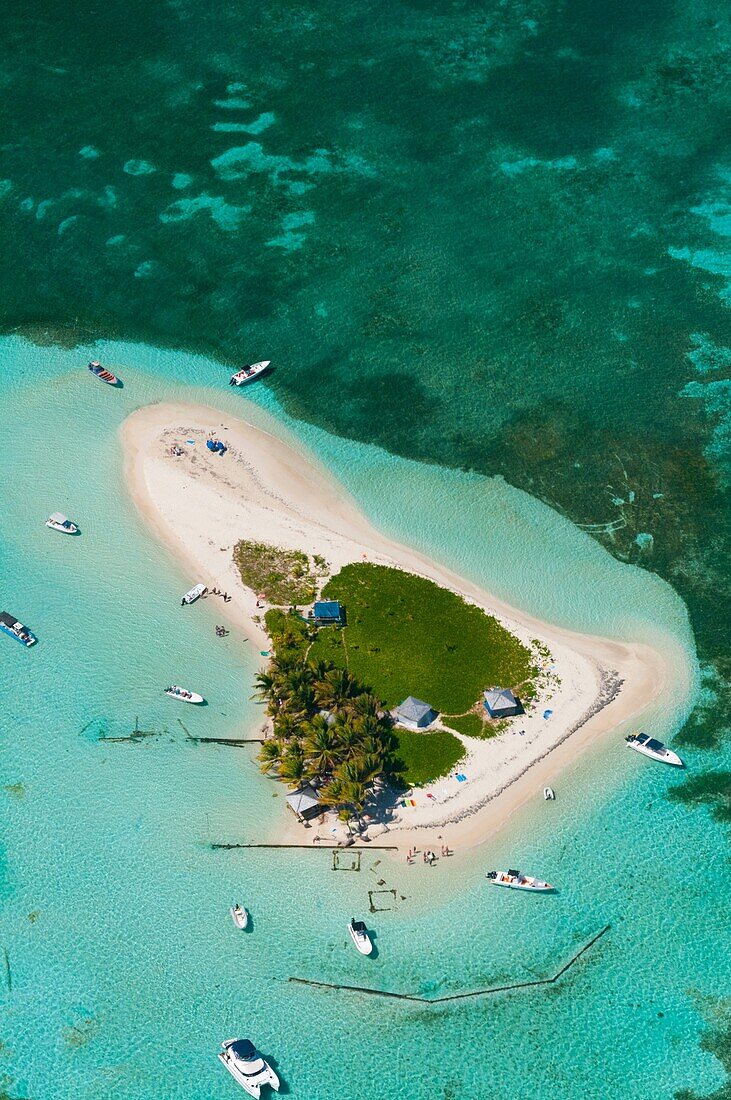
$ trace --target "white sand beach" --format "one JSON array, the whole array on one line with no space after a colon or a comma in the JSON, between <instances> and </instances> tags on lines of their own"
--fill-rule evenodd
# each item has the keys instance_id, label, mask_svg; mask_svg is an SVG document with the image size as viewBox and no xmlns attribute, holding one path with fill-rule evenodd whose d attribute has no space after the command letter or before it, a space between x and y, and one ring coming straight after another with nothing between
<instances>
[{"instance_id":1,"label":"white sand beach","mask_svg":"<svg viewBox=\"0 0 731 1100\"><path fill-rule=\"evenodd\" d=\"M621 642L574 633L540 621L500 601L462 577L376 531L343 488L313 456L266 431L205 406L162 404L145 407L128 417L121 430L129 493L150 527L190 570L190 584L200 581L230 593L230 603L216 602L221 614L243 631L257 650L267 648L266 634L253 620L259 614L255 594L243 586L232 560L233 545L243 537L323 555L335 573L346 563L367 560L420 574L480 605L525 642L537 638L551 650L549 685L531 713L510 720L509 729L489 741L463 738L468 752L456 771L468 777L461 783L451 775L413 793L415 805L399 806L389 826L389 841L405 850L413 845L439 847L438 834L452 847L463 849L490 837L523 803L534 797L593 742L640 714L662 691L669 673L664 656L646 645ZM313 840L318 829L305 830L289 815L279 828L302 842ZM213 432L229 449L223 457L207 451L204 440ZM169 450L177 442L184 453L176 458Z\"/></svg>"}]
</instances>

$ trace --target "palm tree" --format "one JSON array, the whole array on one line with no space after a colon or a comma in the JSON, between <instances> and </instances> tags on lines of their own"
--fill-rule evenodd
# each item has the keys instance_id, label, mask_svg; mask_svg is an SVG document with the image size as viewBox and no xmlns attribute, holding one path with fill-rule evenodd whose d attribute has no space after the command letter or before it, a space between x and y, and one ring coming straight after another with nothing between
<instances>
[{"instance_id":1,"label":"palm tree","mask_svg":"<svg viewBox=\"0 0 731 1100\"><path fill-rule=\"evenodd\" d=\"M310 764L314 775L323 775L329 773L338 761L338 744L336 736L324 716L318 714L303 726L304 737L303 748Z\"/></svg>"},{"instance_id":2,"label":"palm tree","mask_svg":"<svg viewBox=\"0 0 731 1100\"><path fill-rule=\"evenodd\" d=\"M349 718L338 715L331 728L337 747L338 759L342 761L349 758L358 752L361 739L360 735L354 724Z\"/></svg>"},{"instance_id":3,"label":"palm tree","mask_svg":"<svg viewBox=\"0 0 731 1100\"><path fill-rule=\"evenodd\" d=\"M265 741L261 746L258 755L259 764L261 769L265 774L279 766L284 750L284 746L278 738L274 737Z\"/></svg>"},{"instance_id":4,"label":"palm tree","mask_svg":"<svg viewBox=\"0 0 731 1100\"><path fill-rule=\"evenodd\" d=\"M297 736L299 729L299 723L296 718L292 714L285 712L278 712L274 718L273 725L274 734L283 741L288 742Z\"/></svg>"},{"instance_id":5,"label":"palm tree","mask_svg":"<svg viewBox=\"0 0 731 1100\"><path fill-rule=\"evenodd\" d=\"M287 750L282 757L279 767L279 774L282 779L287 782L290 787L295 788L299 786L305 774L305 760L304 755L298 743L294 742Z\"/></svg>"},{"instance_id":6,"label":"palm tree","mask_svg":"<svg viewBox=\"0 0 731 1100\"><path fill-rule=\"evenodd\" d=\"M265 670L261 670L255 674L255 689L252 698L262 701L266 701L271 698L275 684L275 677L269 672Z\"/></svg>"},{"instance_id":7,"label":"palm tree","mask_svg":"<svg viewBox=\"0 0 731 1100\"><path fill-rule=\"evenodd\" d=\"M332 807L342 805L344 792L342 781L335 774L325 786L321 787L318 792L318 796L319 800L323 805Z\"/></svg>"},{"instance_id":8,"label":"palm tree","mask_svg":"<svg viewBox=\"0 0 731 1100\"><path fill-rule=\"evenodd\" d=\"M354 716L365 718L372 718L377 719L379 711L383 709L383 704L376 696L368 692L364 692L357 695L348 702L348 708Z\"/></svg>"},{"instance_id":9,"label":"palm tree","mask_svg":"<svg viewBox=\"0 0 731 1100\"><path fill-rule=\"evenodd\" d=\"M322 680L318 681L316 688L316 698L321 705L331 709L335 709L343 704L357 693L357 682L346 669L336 668L331 668Z\"/></svg>"}]
</instances>

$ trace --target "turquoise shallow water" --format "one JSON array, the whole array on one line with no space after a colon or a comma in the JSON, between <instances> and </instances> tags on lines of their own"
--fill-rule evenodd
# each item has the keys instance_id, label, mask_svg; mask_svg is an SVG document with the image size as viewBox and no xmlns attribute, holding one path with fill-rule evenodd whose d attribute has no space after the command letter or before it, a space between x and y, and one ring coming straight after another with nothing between
<instances>
[{"instance_id":1,"label":"turquoise shallow water","mask_svg":"<svg viewBox=\"0 0 731 1100\"><path fill-rule=\"evenodd\" d=\"M237 1092L213 1056L221 1038L250 1033L275 1059L293 1097L441 1097L669 1098L681 1086L709 1091L723 1080L719 1064L698 1047L704 997L728 989L731 966L724 946L731 887L727 876L710 889L705 871L723 842L720 825L665 798L675 778L626 752L617 738L567 772L551 807L538 800L482 852L434 869L401 866L374 852L356 872L332 871L328 853L213 852L210 841L262 838L282 811L282 792L258 774L246 751L196 747L184 734L234 735L255 725L258 710L246 700L258 656L235 631L222 643L214 635L215 609L206 602L183 612L178 597L192 581L142 529L121 484L117 428L132 408L179 396L246 413L250 402L226 390L226 370L202 359L119 344L97 349L126 379L121 392L95 384L84 369L87 352L37 348L9 338L0 345L4 525L0 553L1 600L40 635L34 651L3 643L0 687L3 859L0 883L0 941L9 964L2 999L2 1063L11 1095L34 1098L224 1098ZM301 428L307 443L337 472L377 523L529 609L581 629L655 641L677 662L694 660L684 606L662 581L620 565L567 522L504 483L419 466ZM611 931L558 985L437 1008L292 985L290 975L433 996L548 975L608 922ZM344 925L351 912L365 913L369 889L396 891L396 908L374 917L379 956L366 964L348 946ZM509 862L534 868L562 887L553 898L529 899L486 888L482 870ZM158 690L172 679L204 687L208 708L178 708ZM683 720L689 702L671 689L650 727L670 736ZM82 537L69 540L46 531L42 520L57 507L80 521ZM251 905L255 931L237 936L226 910L237 897ZM130 732L135 722L158 735L134 746L98 741ZM253 395L268 411L279 411L264 390ZM688 750L691 769L705 757Z\"/></svg>"}]
</instances>

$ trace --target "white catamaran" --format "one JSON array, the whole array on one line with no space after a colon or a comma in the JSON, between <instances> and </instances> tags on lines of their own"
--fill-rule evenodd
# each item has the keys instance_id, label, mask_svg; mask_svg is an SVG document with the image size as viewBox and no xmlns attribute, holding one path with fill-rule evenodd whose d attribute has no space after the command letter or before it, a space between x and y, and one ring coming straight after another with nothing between
<instances>
[{"instance_id":1,"label":"white catamaran","mask_svg":"<svg viewBox=\"0 0 731 1100\"><path fill-rule=\"evenodd\" d=\"M222 1043L222 1052L218 1054L218 1058L235 1079L248 1094L256 1098L260 1097L262 1087L268 1084L273 1090L278 1091L280 1084L278 1076L249 1039L231 1039Z\"/></svg>"}]
</instances>

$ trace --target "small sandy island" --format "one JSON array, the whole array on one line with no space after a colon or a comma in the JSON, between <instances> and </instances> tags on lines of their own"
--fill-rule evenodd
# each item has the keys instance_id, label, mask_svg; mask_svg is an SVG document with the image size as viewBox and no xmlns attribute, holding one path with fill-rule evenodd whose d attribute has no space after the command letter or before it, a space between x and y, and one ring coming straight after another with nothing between
<instances>
[{"instance_id":1,"label":"small sandy island","mask_svg":"<svg viewBox=\"0 0 731 1100\"><path fill-rule=\"evenodd\" d=\"M255 426L201 405L159 404L132 413L121 428L126 474L131 497L152 529L189 568L191 584L200 581L228 592L232 598L219 612L242 629L258 650L267 648L267 637L253 619L262 614L254 593L244 588L232 559L233 545L243 537L324 556L335 573L348 562L367 561L397 567L426 577L484 608L527 644L537 638L551 653L548 684L531 713L515 718L499 737L488 740L463 738L468 753L457 769L466 782L449 775L416 792L390 816L388 844L440 848L441 840L461 850L491 836L519 806L535 796L588 745L645 709L661 693L667 674L664 658L650 647L577 634L541 622L497 600L477 586L375 530L344 489L312 455ZM314 838L318 830L304 830L288 815L286 829L300 843ZM226 455L211 454L204 444L212 433L228 446ZM374 838L384 827L375 824L369 831ZM183 454L170 453L176 443Z\"/></svg>"}]
</instances>

